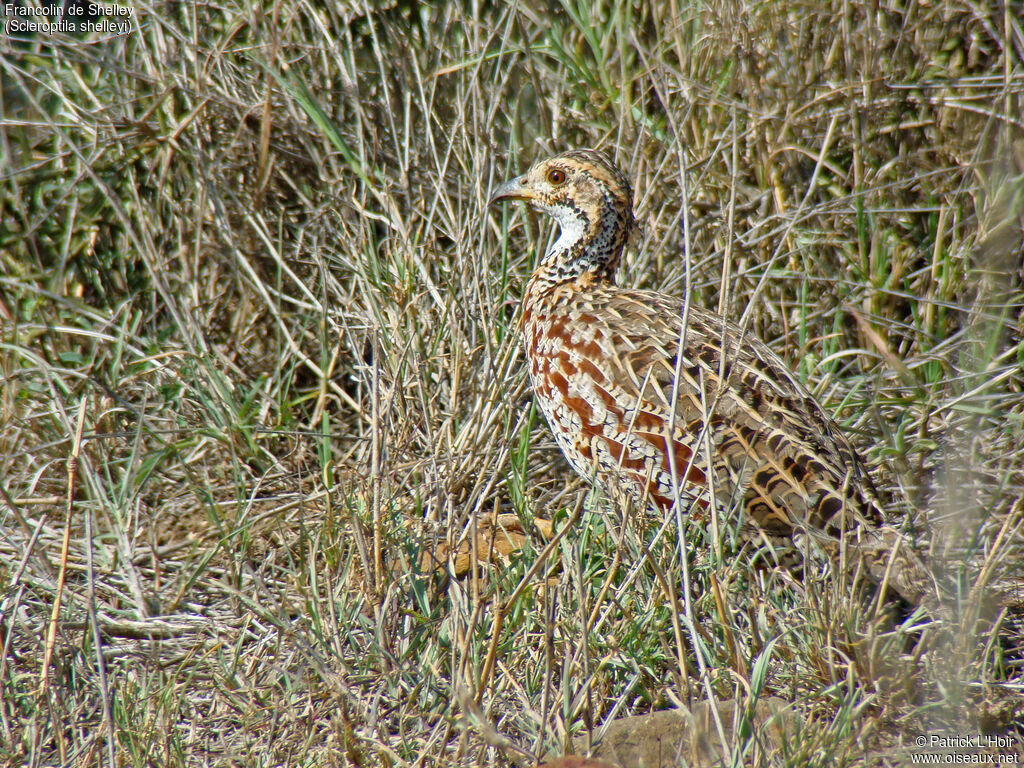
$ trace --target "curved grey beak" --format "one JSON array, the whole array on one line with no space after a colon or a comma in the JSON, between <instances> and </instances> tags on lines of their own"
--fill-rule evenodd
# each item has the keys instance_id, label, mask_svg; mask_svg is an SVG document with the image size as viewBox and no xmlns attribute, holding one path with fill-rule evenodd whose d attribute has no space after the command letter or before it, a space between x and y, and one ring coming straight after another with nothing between
<instances>
[{"instance_id":1,"label":"curved grey beak","mask_svg":"<svg viewBox=\"0 0 1024 768\"><path fill-rule=\"evenodd\" d=\"M488 202L488 206L492 205L503 200L512 199L527 200L532 197L529 190L524 183L524 176L518 176L503 183L493 192Z\"/></svg>"}]
</instances>

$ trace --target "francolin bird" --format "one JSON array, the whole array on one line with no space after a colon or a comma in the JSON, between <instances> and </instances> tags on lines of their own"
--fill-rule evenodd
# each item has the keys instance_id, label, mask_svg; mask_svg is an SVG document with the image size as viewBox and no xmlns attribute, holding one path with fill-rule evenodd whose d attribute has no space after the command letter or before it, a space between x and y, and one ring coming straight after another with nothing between
<instances>
[{"instance_id":1,"label":"francolin bird","mask_svg":"<svg viewBox=\"0 0 1024 768\"><path fill-rule=\"evenodd\" d=\"M634 222L631 187L625 175L601 152L577 149L551 157L498 187L490 201L522 200L556 220L561 233L542 258L526 288L522 309L522 331L534 394L566 459L580 475L606 488L613 497L624 491L640 504L667 515L678 502L682 512L710 509L713 503L722 515L742 515L738 527L742 540L767 547L769 562L792 562L809 542L837 561L842 543L849 567L862 566L873 581L887 584L910 604L927 606L935 600L934 582L901 533L886 520L862 460L832 419L769 346L718 314L661 293L616 287L616 271Z\"/></svg>"}]
</instances>

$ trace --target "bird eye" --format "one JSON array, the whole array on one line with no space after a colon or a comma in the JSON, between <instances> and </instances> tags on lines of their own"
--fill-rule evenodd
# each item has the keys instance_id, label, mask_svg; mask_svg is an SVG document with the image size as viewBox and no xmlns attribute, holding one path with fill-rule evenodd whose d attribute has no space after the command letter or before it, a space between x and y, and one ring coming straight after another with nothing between
<instances>
[{"instance_id":1,"label":"bird eye","mask_svg":"<svg viewBox=\"0 0 1024 768\"><path fill-rule=\"evenodd\" d=\"M566 179L566 175L563 170L556 168L552 168L547 173L546 177L548 182L554 186L558 186L564 183Z\"/></svg>"}]
</instances>

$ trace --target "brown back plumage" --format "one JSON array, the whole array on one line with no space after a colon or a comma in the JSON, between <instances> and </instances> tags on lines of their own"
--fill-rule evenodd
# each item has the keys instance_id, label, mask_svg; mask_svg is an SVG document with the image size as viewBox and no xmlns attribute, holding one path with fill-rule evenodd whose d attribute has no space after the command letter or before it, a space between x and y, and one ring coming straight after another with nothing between
<instances>
[{"instance_id":1,"label":"brown back plumage","mask_svg":"<svg viewBox=\"0 0 1024 768\"><path fill-rule=\"evenodd\" d=\"M524 295L522 325L530 375L537 400L566 458L579 474L668 514L677 498L686 511L715 503L721 510L742 509L741 535L779 550L794 549L794 540L809 535L818 547L834 553L843 538L878 582L884 578L911 603L927 602L933 591L930 576L896 530L887 524L862 461L842 432L779 358L762 342L715 313L692 306L685 313L682 300L656 292L622 289L614 285L615 272L633 223L631 187L623 174L601 153L579 149L547 159L497 189L491 201L522 198L560 224L561 235L542 258Z\"/></svg>"}]
</instances>

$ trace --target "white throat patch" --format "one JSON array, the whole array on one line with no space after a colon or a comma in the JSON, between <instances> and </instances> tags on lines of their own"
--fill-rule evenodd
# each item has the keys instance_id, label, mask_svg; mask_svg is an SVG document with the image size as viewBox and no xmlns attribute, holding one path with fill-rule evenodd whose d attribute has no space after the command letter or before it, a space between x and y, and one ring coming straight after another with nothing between
<instances>
[{"instance_id":1,"label":"white throat patch","mask_svg":"<svg viewBox=\"0 0 1024 768\"><path fill-rule=\"evenodd\" d=\"M560 235L548 250L547 254L551 255L558 252L564 252L569 250L585 235L585 220L582 215L564 206L551 206L544 209L548 214L552 216L560 228Z\"/></svg>"}]
</instances>

